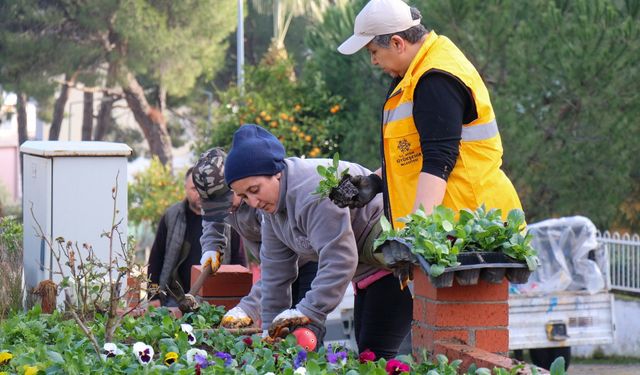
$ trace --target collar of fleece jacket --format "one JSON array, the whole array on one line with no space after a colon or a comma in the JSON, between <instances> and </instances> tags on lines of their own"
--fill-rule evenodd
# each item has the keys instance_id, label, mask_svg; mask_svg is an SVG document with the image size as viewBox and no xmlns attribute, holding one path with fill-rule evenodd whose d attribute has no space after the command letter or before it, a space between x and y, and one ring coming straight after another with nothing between
<instances>
[{"instance_id":1,"label":"collar of fleece jacket","mask_svg":"<svg viewBox=\"0 0 640 375\"><path fill-rule=\"evenodd\" d=\"M280 213L284 213L286 209L286 204L287 184L288 166L287 159L285 159L285 166L282 171L280 181L279 180L280 185L280 189L278 202L276 212Z\"/></svg>"}]
</instances>

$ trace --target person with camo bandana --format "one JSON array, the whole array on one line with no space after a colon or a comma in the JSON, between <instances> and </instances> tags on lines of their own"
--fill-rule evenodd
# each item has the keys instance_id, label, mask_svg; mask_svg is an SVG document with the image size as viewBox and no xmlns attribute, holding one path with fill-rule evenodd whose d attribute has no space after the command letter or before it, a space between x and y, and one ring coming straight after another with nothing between
<instances>
[{"instance_id":1,"label":"person with camo bandana","mask_svg":"<svg viewBox=\"0 0 640 375\"><path fill-rule=\"evenodd\" d=\"M201 266L211 262L213 271L217 270L225 258L223 249L227 249L228 229L224 225L229 226L240 235L243 248L249 258L259 262L260 256L262 212L246 204L228 188L225 182L224 175L224 164L227 154L220 148L212 148L201 155L194 168L193 177L193 183L201 198L203 214L201 244L202 249ZM222 320L222 326L238 328L250 326L258 323L261 318L260 302L261 298L261 283L259 280L252 288L250 293L242 299L238 305L225 314ZM317 271L317 264L300 258L298 276L292 287L293 305L297 304L311 287L311 283Z\"/></svg>"},{"instance_id":2,"label":"person with camo bandana","mask_svg":"<svg viewBox=\"0 0 640 375\"><path fill-rule=\"evenodd\" d=\"M202 232L201 199L194 186L192 175L193 168L189 168L185 175L184 183L185 193L185 199L172 205L165 211L159 223L149 257L147 272L153 285L158 288L158 293L150 297L152 301L159 301L161 305L171 307L178 306L178 301L190 287L192 265L198 264L201 254L200 239Z\"/></svg>"}]
</instances>

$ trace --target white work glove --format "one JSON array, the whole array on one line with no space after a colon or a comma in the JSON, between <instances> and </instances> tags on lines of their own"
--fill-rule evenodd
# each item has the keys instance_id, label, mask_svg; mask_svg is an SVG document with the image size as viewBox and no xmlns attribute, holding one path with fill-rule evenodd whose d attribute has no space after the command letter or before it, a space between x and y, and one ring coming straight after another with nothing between
<instances>
[{"instance_id":1,"label":"white work glove","mask_svg":"<svg viewBox=\"0 0 640 375\"><path fill-rule=\"evenodd\" d=\"M202 254L202 256L200 262L201 266L204 267L209 263L211 264L212 271L215 273L219 268L221 263L221 254L217 251L207 251Z\"/></svg>"},{"instance_id":2,"label":"white work glove","mask_svg":"<svg viewBox=\"0 0 640 375\"><path fill-rule=\"evenodd\" d=\"M309 318L302 313L296 309L289 309L283 311L274 318L269 329L269 336L273 338L285 336L296 327L301 326L306 326L311 322Z\"/></svg>"},{"instance_id":3,"label":"white work glove","mask_svg":"<svg viewBox=\"0 0 640 375\"><path fill-rule=\"evenodd\" d=\"M230 310L222 317L221 324L223 327L230 328L241 328L249 326L253 323L252 319L248 316L242 308L237 306Z\"/></svg>"}]
</instances>

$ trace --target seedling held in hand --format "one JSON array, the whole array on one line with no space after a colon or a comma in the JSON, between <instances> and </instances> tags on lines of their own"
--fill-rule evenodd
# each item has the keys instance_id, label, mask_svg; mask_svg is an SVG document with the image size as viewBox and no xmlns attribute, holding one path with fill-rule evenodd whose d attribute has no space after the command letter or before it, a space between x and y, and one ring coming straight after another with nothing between
<instances>
[{"instance_id":1,"label":"seedling held in hand","mask_svg":"<svg viewBox=\"0 0 640 375\"><path fill-rule=\"evenodd\" d=\"M341 172L339 170L339 153L334 154L332 165L327 167L320 165L317 168L318 174L323 178L320 182L314 193L323 197L328 197L331 195L332 200L341 199L347 201L349 201L358 194L358 190L349 180L348 168Z\"/></svg>"}]
</instances>

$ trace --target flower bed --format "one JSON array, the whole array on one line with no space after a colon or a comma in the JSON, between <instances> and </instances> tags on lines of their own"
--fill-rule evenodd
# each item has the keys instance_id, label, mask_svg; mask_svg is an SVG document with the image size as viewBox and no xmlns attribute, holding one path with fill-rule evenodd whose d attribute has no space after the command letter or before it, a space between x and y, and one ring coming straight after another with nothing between
<instances>
[{"instance_id":1,"label":"flower bed","mask_svg":"<svg viewBox=\"0 0 640 375\"><path fill-rule=\"evenodd\" d=\"M411 367L427 370L426 365L417 365L408 357L387 361L383 359L378 360L368 351L360 356L340 348L323 348L316 352L307 352L296 345L295 337L291 335L277 345L269 345L262 342L260 335L246 336L235 336L223 330L216 331L202 330L218 324L223 312L222 308L204 304L197 314L188 314L178 320L172 317L167 309L155 309L151 307L148 314L139 318L126 317L114 337L114 343L102 343L104 351L100 356L94 354L89 341L74 321L65 319L62 313L42 314L37 307L26 314L17 314L3 323L0 338L0 371L11 373L116 373L139 374L153 373L204 374L263 374L346 373L353 371L364 374L383 374L409 371ZM104 321L99 315L92 323L91 329L99 332Z\"/></svg>"},{"instance_id":2,"label":"flower bed","mask_svg":"<svg viewBox=\"0 0 640 375\"><path fill-rule=\"evenodd\" d=\"M0 327L0 373L33 374L55 374L59 373L78 374L159 374L163 373L192 374L376 374L382 375L407 373L418 374L456 374L460 361L449 362L444 356L438 356L433 363L423 358L421 363L417 363L411 356L402 355L390 360L376 359L372 352L365 351L359 355L339 347L320 348L317 352L307 352L297 345L293 335L274 345L265 344L259 335L245 336L236 336L224 330L209 330L211 326L217 325L223 313L223 309L204 304L198 313L186 315L178 320L172 317L167 309L150 308L148 314L136 318L128 316L116 332L112 343L101 343L104 352L97 356L87 337L73 320L65 318L64 313L42 314L38 306L28 312L15 315L3 322ZM104 320L99 314L88 327L98 333L103 329ZM488 374L485 369L474 370L468 373Z\"/></svg>"}]
</instances>

